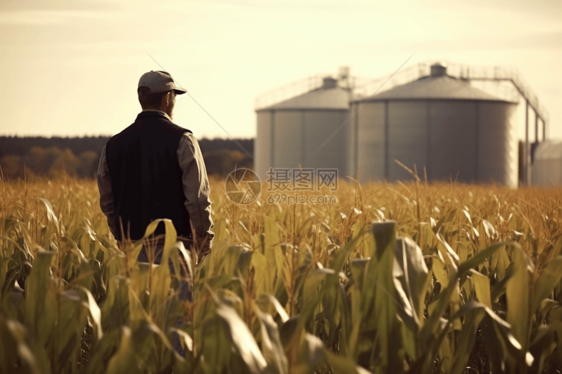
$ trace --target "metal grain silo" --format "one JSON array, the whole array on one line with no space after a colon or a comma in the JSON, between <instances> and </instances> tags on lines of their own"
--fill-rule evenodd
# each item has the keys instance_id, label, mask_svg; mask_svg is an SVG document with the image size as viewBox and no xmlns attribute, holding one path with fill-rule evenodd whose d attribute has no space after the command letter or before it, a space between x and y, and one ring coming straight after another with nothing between
<instances>
[{"instance_id":1,"label":"metal grain silo","mask_svg":"<svg viewBox=\"0 0 562 374\"><path fill-rule=\"evenodd\" d=\"M423 179L425 173L429 181L444 181L455 180L461 182L496 182L510 186L517 186L517 156L510 118L516 103L499 99L472 86L468 81L447 75L445 66L437 64L431 66L431 74L368 98L352 100L350 113L356 113L348 127L348 174L359 176L359 181L378 180L394 181L412 178L395 160L412 169L416 166L419 176Z\"/></svg>"},{"instance_id":2,"label":"metal grain silo","mask_svg":"<svg viewBox=\"0 0 562 374\"><path fill-rule=\"evenodd\" d=\"M540 143L535 150L534 153L531 175L532 183L534 185L543 187L558 186L562 185L562 142L554 142L550 141L548 142Z\"/></svg>"},{"instance_id":3,"label":"metal grain silo","mask_svg":"<svg viewBox=\"0 0 562 374\"><path fill-rule=\"evenodd\" d=\"M348 115L350 90L339 86L336 79L328 77L323 79L321 87L300 95L273 105L256 110L257 116L257 133L254 158L256 171L260 177L264 178L270 167L279 168L337 168L342 177L346 169L346 156L347 132L342 130L329 140L328 139L345 121Z\"/></svg>"}]
</instances>

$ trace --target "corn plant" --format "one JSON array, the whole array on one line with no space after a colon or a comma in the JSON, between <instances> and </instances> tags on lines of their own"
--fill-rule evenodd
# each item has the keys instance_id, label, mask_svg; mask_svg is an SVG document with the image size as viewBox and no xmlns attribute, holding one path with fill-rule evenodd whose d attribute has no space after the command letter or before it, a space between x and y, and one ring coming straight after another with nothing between
<instances>
[{"instance_id":1,"label":"corn plant","mask_svg":"<svg viewBox=\"0 0 562 374\"><path fill-rule=\"evenodd\" d=\"M233 204L222 191L222 181L211 180L215 239L211 254L198 264L195 249L183 247L170 220L157 220L146 228L145 240L117 245L98 206L98 196L94 182L68 178L0 183L0 372L45 373L119 373L123 372L260 373L556 373L562 371L562 309L560 303L562 268L562 196L559 190L520 189L514 190L496 186L410 183L393 185L340 183L337 205L284 205L267 203L266 190L255 204L244 206ZM163 265L138 263L136 259L158 225L166 226ZM188 287L193 296L191 302L178 299L179 287Z\"/></svg>"}]
</instances>

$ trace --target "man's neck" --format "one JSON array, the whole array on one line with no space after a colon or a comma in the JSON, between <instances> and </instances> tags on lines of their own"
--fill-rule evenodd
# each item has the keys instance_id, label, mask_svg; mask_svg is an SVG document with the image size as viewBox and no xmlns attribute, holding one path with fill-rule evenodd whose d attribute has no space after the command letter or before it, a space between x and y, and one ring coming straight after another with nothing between
<instances>
[{"instance_id":1,"label":"man's neck","mask_svg":"<svg viewBox=\"0 0 562 374\"><path fill-rule=\"evenodd\" d=\"M159 112L163 114L171 121L172 121L171 115L170 117L166 112L159 109L144 109L141 111L145 112L143 111L154 111Z\"/></svg>"}]
</instances>

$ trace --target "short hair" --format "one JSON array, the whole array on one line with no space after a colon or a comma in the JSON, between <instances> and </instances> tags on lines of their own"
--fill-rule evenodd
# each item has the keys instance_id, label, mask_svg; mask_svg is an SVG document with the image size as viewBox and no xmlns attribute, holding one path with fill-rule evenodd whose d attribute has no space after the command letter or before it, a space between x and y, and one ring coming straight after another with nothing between
<instances>
[{"instance_id":1,"label":"short hair","mask_svg":"<svg viewBox=\"0 0 562 374\"><path fill-rule=\"evenodd\" d=\"M137 91L139 96L138 97L142 109L159 109L161 105L162 99L169 91L165 92L154 93L150 93L150 88L145 86L140 86Z\"/></svg>"}]
</instances>

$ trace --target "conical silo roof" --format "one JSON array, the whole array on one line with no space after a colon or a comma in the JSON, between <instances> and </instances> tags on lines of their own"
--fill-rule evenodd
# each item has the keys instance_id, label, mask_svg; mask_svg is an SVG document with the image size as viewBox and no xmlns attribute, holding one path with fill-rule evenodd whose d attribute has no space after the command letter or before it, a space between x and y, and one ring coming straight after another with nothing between
<instances>
[{"instance_id":1,"label":"conical silo roof","mask_svg":"<svg viewBox=\"0 0 562 374\"><path fill-rule=\"evenodd\" d=\"M336 80L332 78L324 78L324 82L323 86L319 88L306 93L267 107L258 110L281 110L304 109L318 109L345 110L349 109L350 93L347 89L339 87Z\"/></svg>"},{"instance_id":2,"label":"conical silo roof","mask_svg":"<svg viewBox=\"0 0 562 374\"><path fill-rule=\"evenodd\" d=\"M408 83L393 88L368 98L359 98L352 101L370 101L393 100L416 100L420 99L453 100L497 101L507 102L472 86L467 80L455 78L446 74L446 67L436 64L431 67L431 74Z\"/></svg>"}]
</instances>

